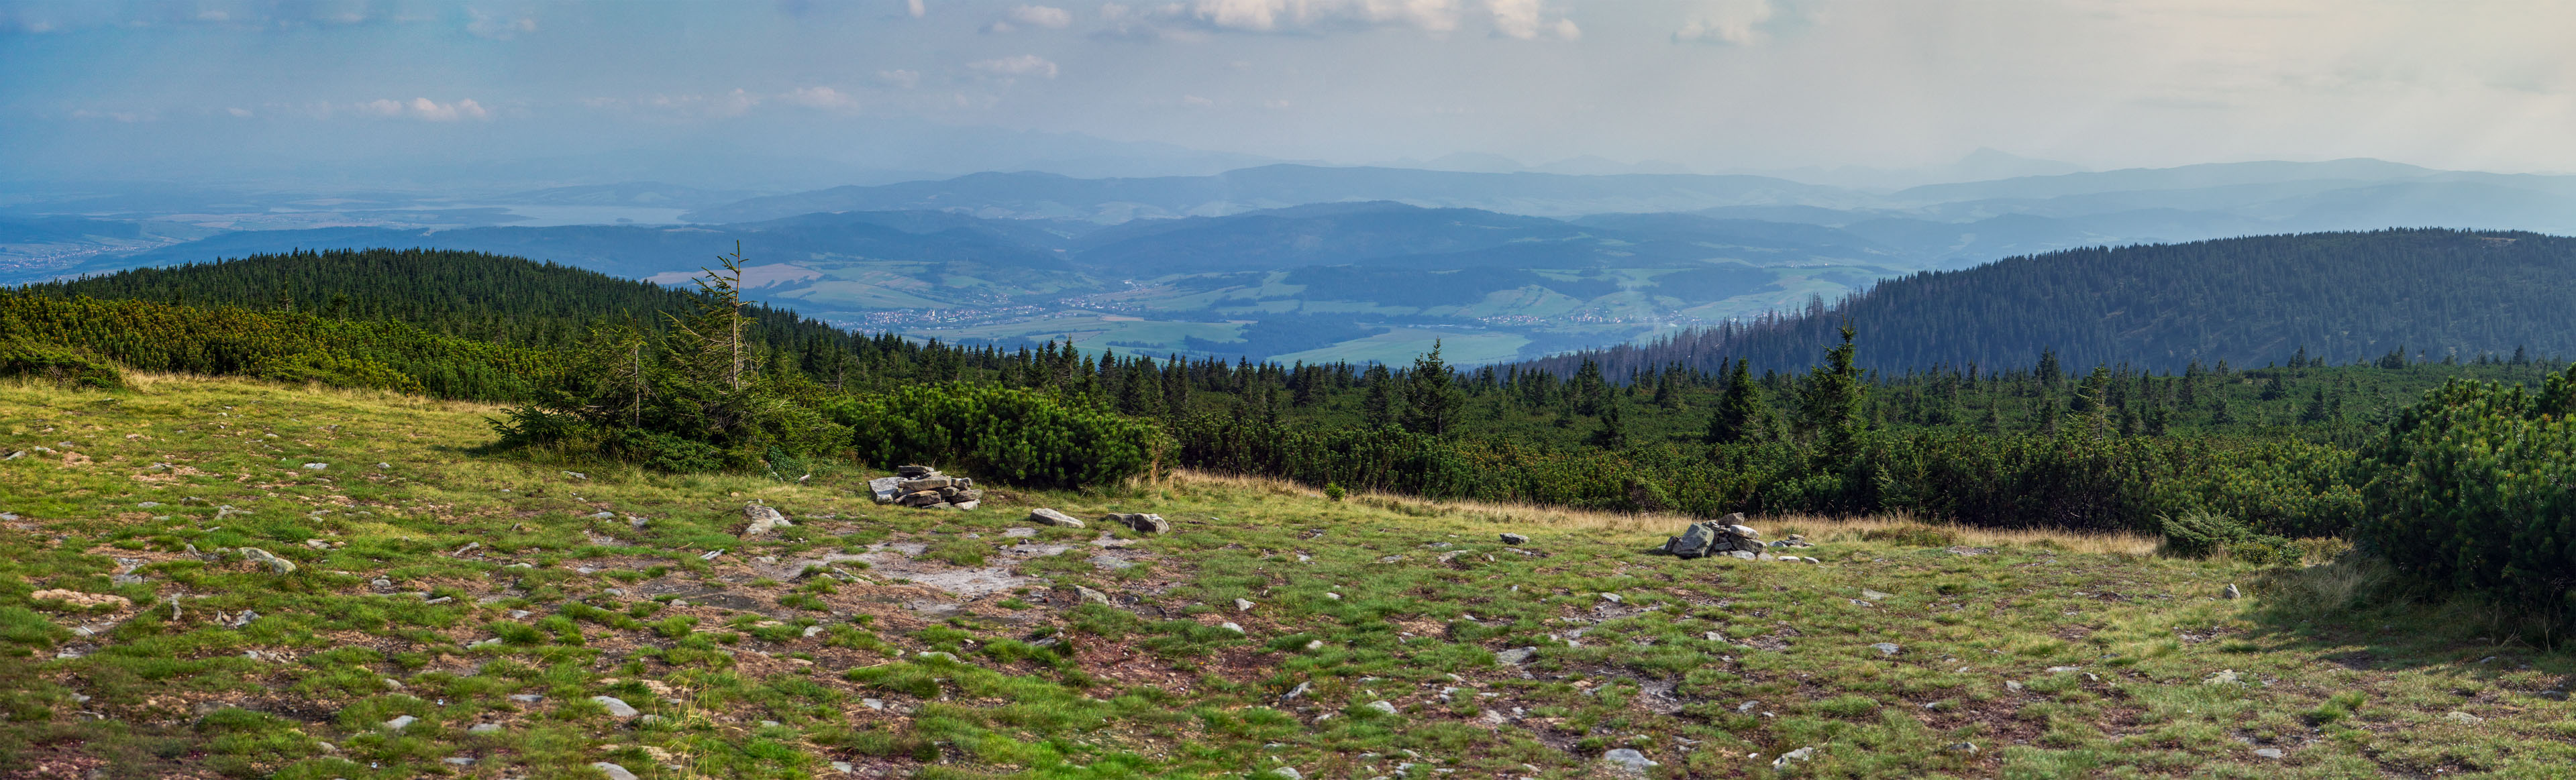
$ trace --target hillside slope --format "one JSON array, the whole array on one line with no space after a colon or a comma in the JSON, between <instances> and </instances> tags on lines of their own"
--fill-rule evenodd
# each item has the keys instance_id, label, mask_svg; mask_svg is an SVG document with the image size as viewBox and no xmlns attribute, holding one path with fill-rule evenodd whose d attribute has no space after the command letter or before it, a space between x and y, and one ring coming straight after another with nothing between
<instances>
[{"instance_id":1,"label":"hillside slope","mask_svg":"<svg viewBox=\"0 0 2576 780\"><path fill-rule=\"evenodd\" d=\"M1769 777L1776 761L1808 776L1881 777L2142 774L2539 776L2570 764L2569 657L2487 642L2490 625L2434 609L2341 607L2367 570L2338 565L2264 575L2238 564L2141 558L2151 539L2054 535L1864 534L1887 524L1754 518L1772 536L1803 532L1815 564L1647 555L1680 521L1361 497L1335 502L1283 484L1193 476L1087 496L995 489L982 509L960 512L881 508L859 493L866 471L821 472L802 484L743 477L569 471L477 455L492 407L166 376L115 396L0 383L0 450L29 453L0 462L0 623L1 771L36 776L599 777L598 761L644 777L1037 777L1386 776L1452 769L1459 777L1610 777L1627 749L1649 777ZM1036 505L1075 513L1156 512L1175 523L1170 535L1038 526L1021 520ZM745 538L744 503L781 508L797 525ZM291 561L290 572L243 559L247 547ZM2217 599L2231 580L2255 597Z\"/></svg>"},{"instance_id":2,"label":"hillside slope","mask_svg":"<svg viewBox=\"0 0 2576 780\"><path fill-rule=\"evenodd\" d=\"M2105 363L2181 371L2190 363L2254 366L2305 356L2339 364L2380 358L2402 348L2408 360L2466 359L2481 354L2576 355L2576 238L2523 233L2421 229L2248 237L2181 244L2073 250L2007 259L1964 271L1922 273L1881 283L1867 292L1803 314L1680 332L1650 343L1568 354L1532 364L1564 373L1588 358L1618 376L1675 363L1706 369L1740 357L1774 370L1811 364L1847 322L1859 332L1864 366L1886 369L1979 365L1990 370L2030 366L2045 349L2078 370Z\"/></svg>"}]
</instances>

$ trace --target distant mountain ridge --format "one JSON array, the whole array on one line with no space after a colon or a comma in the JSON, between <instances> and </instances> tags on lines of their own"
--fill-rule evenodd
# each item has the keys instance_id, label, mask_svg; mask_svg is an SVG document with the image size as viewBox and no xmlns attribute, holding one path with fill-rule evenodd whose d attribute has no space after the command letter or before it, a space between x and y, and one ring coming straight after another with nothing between
<instances>
[{"instance_id":1,"label":"distant mountain ridge","mask_svg":"<svg viewBox=\"0 0 2576 780\"><path fill-rule=\"evenodd\" d=\"M2169 245L2079 249L2012 258L1966 270L1922 273L1887 281L1843 301L1801 312L1673 333L1645 343L1579 351L1527 363L1531 367L1567 372L1588 359L1618 377L1675 363L1711 371L1734 359L1748 359L1757 369L1796 370L1816 363L1846 323L1856 329L1860 364L1888 372L1939 367L2027 368L2047 349L2078 373L2100 363L2179 371L2191 363L2257 366L2304 356L2338 364L2377 359L2402 349L2405 360L2469 359L2480 353L2576 356L2576 238L2515 232L2405 229L2246 237Z\"/></svg>"}]
</instances>

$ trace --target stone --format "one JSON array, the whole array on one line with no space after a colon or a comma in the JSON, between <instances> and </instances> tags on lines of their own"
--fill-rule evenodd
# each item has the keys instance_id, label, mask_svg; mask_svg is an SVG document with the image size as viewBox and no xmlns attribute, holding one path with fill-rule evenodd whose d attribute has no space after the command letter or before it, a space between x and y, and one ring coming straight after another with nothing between
<instances>
[{"instance_id":1,"label":"stone","mask_svg":"<svg viewBox=\"0 0 2576 780\"><path fill-rule=\"evenodd\" d=\"M2269 759L2278 759L2283 758L2285 754L2282 750L2275 748L2260 748L2253 751L2256 756Z\"/></svg>"},{"instance_id":2,"label":"stone","mask_svg":"<svg viewBox=\"0 0 2576 780\"><path fill-rule=\"evenodd\" d=\"M380 462L374 465L379 469L389 469L391 464L384 462Z\"/></svg>"},{"instance_id":3,"label":"stone","mask_svg":"<svg viewBox=\"0 0 2576 780\"><path fill-rule=\"evenodd\" d=\"M1238 634L1244 634L1245 630L1237 624L1232 622L1224 622L1219 627L1223 629L1231 631Z\"/></svg>"},{"instance_id":4,"label":"stone","mask_svg":"<svg viewBox=\"0 0 2576 780\"><path fill-rule=\"evenodd\" d=\"M513 694L506 697L511 701L522 703L535 703L542 702L545 697L537 694Z\"/></svg>"},{"instance_id":5,"label":"stone","mask_svg":"<svg viewBox=\"0 0 2576 780\"><path fill-rule=\"evenodd\" d=\"M1862 589L1862 598L1874 601L1885 601L1893 596L1890 594L1868 589Z\"/></svg>"},{"instance_id":6,"label":"stone","mask_svg":"<svg viewBox=\"0 0 2576 780\"><path fill-rule=\"evenodd\" d=\"M591 768L597 770L608 780L639 780L638 776L620 765L605 761L591 763Z\"/></svg>"},{"instance_id":7,"label":"stone","mask_svg":"<svg viewBox=\"0 0 2576 780\"><path fill-rule=\"evenodd\" d=\"M1238 598L1233 600L1234 605L1238 612L1250 612L1256 605L1252 602L1245 599Z\"/></svg>"},{"instance_id":8,"label":"stone","mask_svg":"<svg viewBox=\"0 0 2576 780\"><path fill-rule=\"evenodd\" d=\"M1397 714L1398 710L1391 702L1384 700L1377 700L1369 703L1365 706L1370 709L1384 715L1393 715Z\"/></svg>"},{"instance_id":9,"label":"stone","mask_svg":"<svg viewBox=\"0 0 2576 780\"><path fill-rule=\"evenodd\" d=\"M492 723L480 723L467 728L467 732L471 734L496 734L501 733L504 729L500 724Z\"/></svg>"},{"instance_id":10,"label":"stone","mask_svg":"<svg viewBox=\"0 0 2576 780\"><path fill-rule=\"evenodd\" d=\"M328 469L328 463L306 463L301 466L307 470L311 470L318 471Z\"/></svg>"},{"instance_id":11,"label":"stone","mask_svg":"<svg viewBox=\"0 0 2576 780\"><path fill-rule=\"evenodd\" d=\"M291 574L297 570L297 565L291 561L276 556L262 549L245 547L238 550L244 559L263 565L273 573L280 575Z\"/></svg>"},{"instance_id":12,"label":"stone","mask_svg":"<svg viewBox=\"0 0 2576 780\"><path fill-rule=\"evenodd\" d=\"M1084 522L1060 511L1049 508L1035 508L1029 514L1026 521L1052 526L1072 528L1082 528L1086 526Z\"/></svg>"},{"instance_id":13,"label":"stone","mask_svg":"<svg viewBox=\"0 0 2576 780\"><path fill-rule=\"evenodd\" d=\"M1956 753L1969 754L1976 754L1979 750L1978 746L1971 742L1961 742L1946 746L1945 750Z\"/></svg>"},{"instance_id":14,"label":"stone","mask_svg":"<svg viewBox=\"0 0 2576 780\"><path fill-rule=\"evenodd\" d=\"M1302 780L1302 775L1297 769L1290 767L1277 767L1270 770L1268 774L1272 776L1284 780Z\"/></svg>"},{"instance_id":15,"label":"stone","mask_svg":"<svg viewBox=\"0 0 2576 780\"><path fill-rule=\"evenodd\" d=\"M823 635L826 631L825 627L821 625L809 626L803 630L802 635L805 638L811 638Z\"/></svg>"},{"instance_id":16,"label":"stone","mask_svg":"<svg viewBox=\"0 0 2576 780\"><path fill-rule=\"evenodd\" d=\"M795 525L776 509L757 503L749 503L744 506L743 513L749 523L740 536L747 537L760 535L781 527L791 527Z\"/></svg>"},{"instance_id":17,"label":"stone","mask_svg":"<svg viewBox=\"0 0 2576 780\"><path fill-rule=\"evenodd\" d=\"M2461 711L2454 710L2446 713L2441 717L2445 720L2466 725L2473 725L2484 721L2482 717Z\"/></svg>"},{"instance_id":18,"label":"stone","mask_svg":"<svg viewBox=\"0 0 2576 780\"><path fill-rule=\"evenodd\" d=\"M2202 682L2206 685L2234 685L2241 684L2240 674L2232 669L2224 669L2206 677Z\"/></svg>"},{"instance_id":19,"label":"stone","mask_svg":"<svg viewBox=\"0 0 2576 780\"><path fill-rule=\"evenodd\" d=\"M1641 773L1660 764L1649 759L1639 751L1627 748L1611 749L1603 755L1602 760L1621 770L1634 773Z\"/></svg>"},{"instance_id":20,"label":"stone","mask_svg":"<svg viewBox=\"0 0 2576 780\"><path fill-rule=\"evenodd\" d=\"M1495 659L1497 663L1505 665L1519 665L1528 662L1535 654L1537 647L1529 646L1500 651L1495 653Z\"/></svg>"},{"instance_id":21,"label":"stone","mask_svg":"<svg viewBox=\"0 0 2576 780\"><path fill-rule=\"evenodd\" d=\"M2222 591L2222 598L2231 600L2241 598L2242 594L2237 585L2230 583Z\"/></svg>"},{"instance_id":22,"label":"stone","mask_svg":"<svg viewBox=\"0 0 2576 780\"><path fill-rule=\"evenodd\" d=\"M2024 685L2018 681L2006 680L2005 685L2009 691L2018 692L2024 689Z\"/></svg>"},{"instance_id":23,"label":"stone","mask_svg":"<svg viewBox=\"0 0 2576 780\"><path fill-rule=\"evenodd\" d=\"M1306 682L1300 682L1299 684L1281 696L1281 701L1286 702L1293 701L1303 697L1310 687L1310 683Z\"/></svg>"},{"instance_id":24,"label":"stone","mask_svg":"<svg viewBox=\"0 0 2576 780\"><path fill-rule=\"evenodd\" d=\"M1498 536L1503 544L1516 546L1526 544L1529 540L1528 536L1516 533L1502 533Z\"/></svg>"},{"instance_id":25,"label":"stone","mask_svg":"<svg viewBox=\"0 0 2576 780\"><path fill-rule=\"evenodd\" d=\"M955 663L960 661L955 655L941 651L928 651L915 654L915 659L926 660L937 660Z\"/></svg>"},{"instance_id":26,"label":"stone","mask_svg":"<svg viewBox=\"0 0 2576 780\"><path fill-rule=\"evenodd\" d=\"M1144 514L1126 513L1111 515L1109 519L1126 526L1140 533L1153 534L1165 534L1172 530L1169 522L1157 514Z\"/></svg>"},{"instance_id":27,"label":"stone","mask_svg":"<svg viewBox=\"0 0 2576 780\"><path fill-rule=\"evenodd\" d=\"M143 501L135 505L139 508L148 509L164 506L161 502L147 501Z\"/></svg>"},{"instance_id":28,"label":"stone","mask_svg":"<svg viewBox=\"0 0 2576 780\"><path fill-rule=\"evenodd\" d=\"M1881 642L1869 646L1883 657L1891 657L1897 655L1901 652L1901 647L1895 643Z\"/></svg>"},{"instance_id":29,"label":"stone","mask_svg":"<svg viewBox=\"0 0 2576 780\"><path fill-rule=\"evenodd\" d=\"M384 726L390 730L401 731L420 720L411 715L402 715L384 722Z\"/></svg>"},{"instance_id":30,"label":"stone","mask_svg":"<svg viewBox=\"0 0 2576 780\"><path fill-rule=\"evenodd\" d=\"M608 511L600 511L589 516L593 519L614 519L617 517L616 513Z\"/></svg>"},{"instance_id":31,"label":"stone","mask_svg":"<svg viewBox=\"0 0 2576 780\"><path fill-rule=\"evenodd\" d=\"M916 492L906 493L898 497L894 503L898 505L910 507L928 507L946 503L934 489Z\"/></svg>"},{"instance_id":32,"label":"stone","mask_svg":"<svg viewBox=\"0 0 2576 780\"><path fill-rule=\"evenodd\" d=\"M1773 761L1772 766L1775 770L1785 770L1793 764L1810 760L1813 756L1816 749L1811 746L1800 748L1781 755Z\"/></svg>"},{"instance_id":33,"label":"stone","mask_svg":"<svg viewBox=\"0 0 2576 780\"><path fill-rule=\"evenodd\" d=\"M1686 528L1682 535L1670 537L1664 547L1664 551L1684 559L1703 557L1711 553L1721 551L1717 548L1718 540L1715 527L1705 523L1694 523Z\"/></svg>"},{"instance_id":34,"label":"stone","mask_svg":"<svg viewBox=\"0 0 2576 780\"><path fill-rule=\"evenodd\" d=\"M588 475L584 473L566 470L562 472L566 477L574 479L583 480L589 479Z\"/></svg>"},{"instance_id":35,"label":"stone","mask_svg":"<svg viewBox=\"0 0 2576 780\"><path fill-rule=\"evenodd\" d=\"M1077 595L1082 602L1101 604L1105 606L1111 604L1109 597L1102 592L1083 586L1076 586Z\"/></svg>"},{"instance_id":36,"label":"stone","mask_svg":"<svg viewBox=\"0 0 2576 780\"><path fill-rule=\"evenodd\" d=\"M937 474L936 470L930 467L917 465L905 465L897 467L896 473L898 477L909 479L922 477Z\"/></svg>"},{"instance_id":37,"label":"stone","mask_svg":"<svg viewBox=\"0 0 2576 780\"><path fill-rule=\"evenodd\" d=\"M973 510L979 508L980 504L980 500L967 500L949 504L948 506L954 509L961 510Z\"/></svg>"},{"instance_id":38,"label":"stone","mask_svg":"<svg viewBox=\"0 0 2576 780\"><path fill-rule=\"evenodd\" d=\"M1756 553L1741 550L1737 550L1726 553L1728 556L1744 560L1756 560L1758 556Z\"/></svg>"},{"instance_id":39,"label":"stone","mask_svg":"<svg viewBox=\"0 0 2576 780\"><path fill-rule=\"evenodd\" d=\"M953 479L942 476L932 476L923 478L903 480L897 483L898 492L907 494L923 491L935 491L953 486Z\"/></svg>"},{"instance_id":40,"label":"stone","mask_svg":"<svg viewBox=\"0 0 2576 780\"><path fill-rule=\"evenodd\" d=\"M442 759L442 762L450 765L459 766L470 766L477 762L475 758L464 756L453 756Z\"/></svg>"},{"instance_id":41,"label":"stone","mask_svg":"<svg viewBox=\"0 0 2576 780\"><path fill-rule=\"evenodd\" d=\"M627 718L638 716L641 712L620 698L602 695L591 697L591 701L602 705L612 717Z\"/></svg>"},{"instance_id":42,"label":"stone","mask_svg":"<svg viewBox=\"0 0 2576 780\"><path fill-rule=\"evenodd\" d=\"M870 492L874 500L880 504L892 503L901 493L896 487L901 480L897 477L883 477L874 479L868 482Z\"/></svg>"},{"instance_id":43,"label":"stone","mask_svg":"<svg viewBox=\"0 0 2576 780\"><path fill-rule=\"evenodd\" d=\"M1618 594L1605 592L1598 594L1599 598L1604 601L1613 604L1618 604L1623 603L1623 597Z\"/></svg>"}]
</instances>

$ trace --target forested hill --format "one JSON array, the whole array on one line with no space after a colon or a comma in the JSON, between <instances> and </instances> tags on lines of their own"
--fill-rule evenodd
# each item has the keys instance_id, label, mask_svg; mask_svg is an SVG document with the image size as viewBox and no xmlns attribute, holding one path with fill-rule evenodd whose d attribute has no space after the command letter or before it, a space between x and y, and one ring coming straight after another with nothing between
<instances>
[{"instance_id":1,"label":"forested hill","mask_svg":"<svg viewBox=\"0 0 2576 780\"><path fill-rule=\"evenodd\" d=\"M1759 368L1789 370L1814 364L1846 323L1857 329L1862 366L1883 370L1977 365L1990 369L2032 366L2044 350L2053 350L2063 365L2127 364L2140 368L2182 370L2192 362L2259 366L2304 356L2336 363L2381 359L2402 348L2408 361L2489 354L2576 355L2576 238L2517 232L2402 229L2248 237L2181 244L2079 249L2012 258L1965 270L1922 273L1889 281L1831 306L1749 322L1686 330L1648 343L1571 353L1527 364L1563 375L1590 359L1611 377L1624 378L1675 364L1707 370L1741 357Z\"/></svg>"},{"instance_id":2,"label":"forested hill","mask_svg":"<svg viewBox=\"0 0 2576 780\"><path fill-rule=\"evenodd\" d=\"M156 268L143 268L76 280L30 284L20 289L38 295L299 311L335 318L401 321L439 333L515 343L560 346L578 338L587 323L604 320L656 331L665 325L659 313L691 310L694 291L614 277L565 265L472 251L380 249L303 251ZM754 305L746 311L757 321L761 340L791 350L815 339L848 340L853 334L783 309Z\"/></svg>"}]
</instances>

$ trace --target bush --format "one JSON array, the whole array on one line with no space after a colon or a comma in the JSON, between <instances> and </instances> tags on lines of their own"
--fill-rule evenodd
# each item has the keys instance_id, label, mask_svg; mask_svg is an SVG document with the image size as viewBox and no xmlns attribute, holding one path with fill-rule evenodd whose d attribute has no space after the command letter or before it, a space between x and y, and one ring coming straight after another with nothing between
<instances>
[{"instance_id":1,"label":"bush","mask_svg":"<svg viewBox=\"0 0 2576 780\"><path fill-rule=\"evenodd\" d=\"M44 379L63 386L107 390L121 389L126 386L122 374L114 365L85 350L57 345L36 343L21 339L0 339L0 377L27 377Z\"/></svg>"},{"instance_id":2,"label":"bush","mask_svg":"<svg viewBox=\"0 0 2576 780\"><path fill-rule=\"evenodd\" d=\"M986 384L951 384L911 386L889 393L843 400L830 407L827 414L850 429L860 460L885 467L907 464L928 464L1010 484L1046 488L1078 488L1114 485L1146 472L1162 451L1162 434L1152 426L1091 407L1062 403L1047 394Z\"/></svg>"},{"instance_id":3,"label":"bush","mask_svg":"<svg viewBox=\"0 0 2576 780\"><path fill-rule=\"evenodd\" d=\"M2363 454L2364 494L2380 514L2360 524L2355 543L2389 562L2402 576L2442 590L2483 594L2556 617L2567 607L2576 578L2576 479L2576 393L2573 370L2548 376L2538 394L2490 382L2453 380L2397 416L2386 437Z\"/></svg>"}]
</instances>

